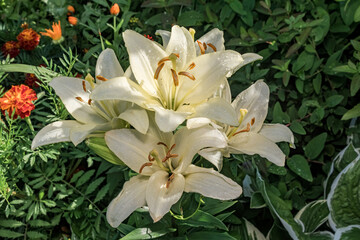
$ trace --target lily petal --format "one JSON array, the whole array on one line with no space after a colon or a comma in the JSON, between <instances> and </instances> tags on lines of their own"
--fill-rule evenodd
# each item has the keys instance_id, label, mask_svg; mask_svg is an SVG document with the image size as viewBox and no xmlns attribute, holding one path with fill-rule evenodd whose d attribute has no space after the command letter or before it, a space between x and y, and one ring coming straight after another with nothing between
<instances>
[{"instance_id":1,"label":"lily petal","mask_svg":"<svg viewBox=\"0 0 360 240\"><path fill-rule=\"evenodd\" d=\"M155 112L155 118L156 124L157 124L161 131L166 132L174 131L186 118L186 117L190 114L177 111L161 108L163 107L156 107L154 108Z\"/></svg>"},{"instance_id":2,"label":"lily petal","mask_svg":"<svg viewBox=\"0 0 360 240\"><path fill-rule=\"evenodd\" d=\"M178 201L182 195L185 185L185 181L184 177L180 174L174 174L173 178L168 184L169 173L164 171L157 171L150 177L146 191L146 200L149 210L151 216L155 222L159 221L170 209L172 205Z\"/></svg>"},{"instance_id":3,"label":"lily petal","mask_svg":"<svg viewBox=\"0 0 360 240\"><path fill-rule=\"evenodd\" d=\"M33 150L38 147L41 146L54 143L70 141L70 129L78 127L82 125L78 122L73 120L67 120L63 121L58 121L50 124L41 129L36 135L33 140L32 143L31 149Z\"/></svg>"},{"instance_id":4,"label":"lily petal","mask_svg":"<svg viewBox=\"0 0 360 240\"><path fill-rule=\"evenodd\" d=\"M194 165L190 165L184 174L185 178L185 192L196 192L201 194L207 197L223 200L228 200L237 198L241 195L242 191L242 187L235 182L229 178L212 169L198 167Z\"/></svg>"},{"instance_id":5,"label":"lily petal","mask_svg":"<svg viewBox=\"0 0 360 240\"><path fill-rule=\"evenodd\" d=\"M209 32L204 35L199 39L197 40L200 41L202 43L208 44L209 43L213 45L216 49L216 51L221 51L225 50L223 34L223 31L221 31L217 28L214 28ZM202 54L200 52L200 49L197 43L195 43L196 49L196 54L198 55ZM206 53L213 52L213 50L210 46L206 49Z\"/></svg>"},{"instance_id":6,"label":"lily petal","mask_svg":"<svg viewBox=\"0 0 360 240\"><path fill-rule=\"evenodd\" d=\"M129 129L119 129L106 132L105 137L106 143L110 150L130 168L138 174L144 163L148 162L148 156L150 151L154 149L159 141L152 135L144 135L140 133L135 130ZM153 166L143 168L141 175L151 175L153 172Z\"/></svg>"},{"instance_id":7,"label":"lily petal","mask_svg":"<svg viewBox=\"0 0 360 240\"><path fill-rule=\"evenodd\" d=\"M263 58L263 57L257 54L253 53L244 53L246 54L242 54L242 56L244 60L243 62L236 67L234 72L238 70L242 67L250 63L258 60L262 60ZM233 74L229 74L229 75L226 76L229 77Z\"/></svg>"},{"instance_id":8,"label":"lily petal","mask_svg":"<svg viewBox=\"0 0 360 240\"><path fill-rule=\"evenodd\" d=\"M218 170L220 172L223 166L223 155L221 151L219 149L215 148L206 148L199 151L198 154L203 157L214 165Z\"/></svg>"},{"instance_id":9,"label":"lily petal","mask_svg":"<svg viewBox=\"0 0 360 240\"><path fill-rule=\"evenodd\" d=\"M85 140L85 138L93 132L99 131L104 132L108 131L112 129L111 122L107 122L109 123L101 124L87 124L81 125L70 130L70 138L74 145L76 146L84 140Z\"/></svg>"},{"instance_id":10,"label":"lily petal","mask_svg":"<svg viewBox=\"0 0 360 240\"><path fill-rule=\"evenodd\" d=\"M220 97L224 99L228 102L231 103L232 98L231 93L230 86L228 81L227 78L224 78L222 83L214 94L213 97Z\"/></svg>"},{"instance_id":11,"label":"lily petal","mask_svg":"<svg viewBox=\"0 0 360 240\"><path fill-rule=\"evenodd\" d=\"M144 206L146 203L146 189L148 182L148 177L140 176L142 175L138 175L133 177L128 181L124 185L122 190L117 197L113 199L107 209L106 218L110 225L115 228L119 226L130 214L138 208Z\"/></svg>"},{"instance_id":12,"label":"lily petal","mask_svg":"<svg viewBox=\"0 0 360 240\"><path fill-rule=\"evenodd\" d=\"M98 58L95 71L95 76L99 75L106 78L107 79L111 79L116 77L120 77L124 75L124 72L116 56L114 51L111 49L104 49L106 50L102 51ZM97 81L97 83L103 83L103 81Z\"/></svg>"},{"instance_id":13,"label":"lily petal","mask_svg":"<svg viewBox=\"0 0 360 240\"><path fill-rule=\"evenodd\" d=\"M155 33L155 35L160 35L162 39L164 49L165 48L166 48L169 42L171 34L171 32L164 30L157 30Z\"/></svg>"},{"instance_id":14,"label":"lily petal","mask_svg":"<svg viewBox=\"0 0 360 240\"><path fill-rule=\"evenodd\" d=\"M240 129L246 128L246 125L251 122L252 119L255 118L255 121L250 131L257 132L260 130L267 115L268 110L269 94L270 94L269 87L261 80L259 80L253 84L248 88L239 94L232 103L232 105L238 115L238 119L240 116L240 109L247 109L248 111L243 120L239 128Z\"/></svg>"},{"instance_id":15,"label":"lily petal","mask_svg":"<svg viewBox=\"0 0 360 240\"><path fill-rule=\"evenodd\" d=\"M124 41L129 55L130 65L133 66L132 69L134 75L137 81L150 95L154 96L158 96L156 84L154 77L154 74L158 66L157 65L160 60L168 55L159 45L136 32L131 30L126 30L123 34Z\"/></svg>"},{"instance_id":16,"label":"lily petal","mask_svg":"<svg viewBox=\"0 0 360 240\"><path fill-rule=\"evenodd\" d=\"M266 158L271 162L279 166L284 166L285 162L285 155L277 145L273 142L267 138L257 133L250 132L246 133L242 133L237 135L230 138L228 143L231 154L232 153L238 154L243 153L250 155L258 154L262 157Z\"/></svg>"},{"instance_id":17,"label":"lily petal","mask_svg":"<svg viewBox=\"0 0 360 240\"><path fill-rule=\"evenodd\" d=\"M83 84L84 80L78 78L64 77L56 77L48 84L54 89L56 93L60 98L68 111L74 118L80 122L85 123L93 123L100 124L108 121L98 115L87 103L89 97L89 93L84 91L82 83ZM90 85L86 80L85 83L86 89L91 89ZM80 97L84 102L77 100L76 97Z\"/></svg>"},{"instance_id":18,"label":"lily petal","mask_svg":"<svg viewBox=\"0 0 360 240\"><path fill-rule=\"evenodd\" d=\"M130 107L119 115L119 119L120 118L128 122L129 123L137 130L141 133L145 135L147 131L149 126L149 121L148 116L146 110L143 109L135 105L135 106Z\"/></svg>"},{"instance_id":19,"label":"lily petal","mask_svg":"<svg viewBox=\"0 0 360 240\"><path fill-rule=\"evenodd\" d=\"M205 102L199 105L195 108L195 113L190 117L204 117L223 123L230 125L235 126L238 124L238 120L237 115L234 109L229 102L222 98L212 98Z\"/></svg>"},{"instance_id":20,"label":"lily petal","mask_svg":"<svg viewBox=\"0 0 360 240\"><path fill-rule=\"evenodd\" d=\"M264 124L259 133L260 134L274 142L282 142L284 141L290 143L290 146L295 147L294 142L294 137L292 132L287 126L280 124Z\"/></svg>"},{"instance_id":21,"label":"lily petal","mask_svg":"<svg viewBox=\"0 0 360 240\"><path fill-rule=\"evenodd\" d=\"M211 120L209 118L201 117L194 117L196 118L191 118L187 120L186 125L188 129L198 128L209 124L211 123Z\"/></svg>"}]
</instances>

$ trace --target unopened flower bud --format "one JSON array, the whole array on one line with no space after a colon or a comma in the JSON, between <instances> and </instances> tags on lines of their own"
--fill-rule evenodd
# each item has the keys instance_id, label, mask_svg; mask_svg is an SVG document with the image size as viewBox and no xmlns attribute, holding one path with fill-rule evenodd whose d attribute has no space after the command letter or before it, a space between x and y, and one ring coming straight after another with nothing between
<instances>
[{"instance_id":1,"label":"unopened flower bud","mask_svg":"<svg viewBox=\"0 0 360 240\"><path fill-rule=\"evenodd\" d=\"M110 12L110 14L116 16L120 13L120 9L118 4L116 3L111 7Z\"/></svg>"},{"instance_id":2,"label":"unopened flower bud","mask_svg":"<svg viewBox=\"0 0 360 240\"><path fill-rule=\"evenodd\" d=\"M69 16L68 19L68 20L70 24L75 26L76 24L77 26L78 19L77 18L73 16Z\"/></svg>"},{"instance_id":3,"label":"unopened flower bud","mask_svg":"<svg viewBox=\"0 0 360 240\"><path fill-rule=\"evenodd\" d=\"M124 165L124 163L110 150L106 144L105 139L100 137L93 137L86 140L86 142L87 146L92 150L99 156L109 162L118 165Z\"/></svg>"}]
</instances>

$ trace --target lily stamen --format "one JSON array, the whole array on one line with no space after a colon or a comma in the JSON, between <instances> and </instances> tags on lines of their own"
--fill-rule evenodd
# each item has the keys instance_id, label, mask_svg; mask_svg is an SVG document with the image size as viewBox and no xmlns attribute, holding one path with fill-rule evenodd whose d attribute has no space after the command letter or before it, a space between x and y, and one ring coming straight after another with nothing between
<instances>
[{"instance_id":1,"label":"lily stamen","mask_svg":"<svg viewBox=\"0 0 360 240\"><path fill-rule=\"evenodd\" d=\"M176 144L173 144L167 152L166 155L162 160L162 162L164 162L171 158L178 157L178 154L171 154L171 151L175 148Z\"/></svg>"},{"instance_id":2,"label":"lily stamen","mask_svg":"<svg viewBox=\"0 0 360 240\"><path fill-rule=\"evenodd\" d=\"M245 132L249 132L250 130L250 123L247 123L247 125L246 129L244 129L234 133L232 136L234 136L240 133Z\"/></svg>"},{"instance_id":3,"label":"lily stamen","mask_svg":"<svg viewBox=\"0 0 360 240\"><path fill-rule=\"evenodd\" d=\"M171 69L172 77L173 77L174 85L177 86L179 85L179 82L177 74L175 70L173 69Z\"/></svg>"},{"instance_id":4,"label":"lily stamen","mask_svg":"<svg viewBox=\"0 0 360 240\"><path fill-rule=\"evenodd\" d=\"M103 81L107 81L108 79L100 75L98 75L95 77L99 80Z\"/></svg>"},{"instance_id":5,"label":"lily stamen","mask_svg":"<svg viewBox=\"0 0 360 240\"><path fill-rule=\"evenodd\" d=\"M187 70L191 70L196 66L194 62L192 62L187 69Z\"/></svg>"},{"instance_id":6,"label":"lily stamen","mask_svg":"<svg viewBox=\"0 0 360 240\"><path fill-rule=\"evenodd\" d=\"M156 159L149 154L148 156L148 160L151 162L155 160Z\"/></svg>"},{"instance_id":7,"label":"lily stamen","mask_svg":"<svg viewBox=\"0 0 360 240\"><path fill-rule=\"evenodd\" d=\"M166 188L169 188L170 184L173 180L175 176L173 173L168 179L166 184Z\"/></svg>"},{"instance_id":8,"label":"lily stamen","mask_svg":"<svg viewBox=\"0 0 360 240\"><path fill-rule=\"evenodd\" d=\"M147 166L152 166L152 163L148 162L146 163L144 163L141 167L139 171L139 173L141 173L143 169Z\"/></svg>"},{"instance_id":9,"label":"lily stamen","mask_svg":"<svg viewBox=\"0 0 360 240\"><path fill-rule=\"evenodd\" d=\"M164 66L166 64L163 62L159 65L158 66L156 70L154 75L154 79L156 79L157 80L159 76L160 72Z\"/></svg>"},{"instance_id":10,"label":"lily stamen","mask_svg":"<svg viewBox=\"0 0 360 240\"><path fill-rule=\"evenodd\" d=\"M84 92L87 92L85 81L82 81L82 85Z\"/></svg>"},{"instance_id":11,"label":"lily stamen","mask_svg":"<svg viewBox=\"0 0 360 240\"><path fill-rule=\"evenodd\" d=\"M251 126L253 126L255 122L255 118L254 116L251 120Z\"/></svg>"},{"instance_id":12,"label":"lily stamen","mask_svg":"<svg viewBox=\"0 0 360 240\"><path fill-rule=\"evenodd\" d=\"M89 99L88 101L88 105L91 105L92 99Z\"/></svg>"},{"instance_id":13,"label":"lily stamen","mask_svg":"<svg viewBox=\"0 0 360 240\"><path fill-rule=\"evenodd\" d=\"M207 43L208 46L212 48L215 53L217 51L216 47L212 44L211 43Z\"/></svg>"},{"instance_id":14,"label":"lily stamen","mask_svg":"<svg viewBox=\"0 0 360 240\"><path fill-rule=\"evenodd\" d=\"M85 103L85 101L80 97L74 97L79 101Z\"/></svg>"},{"instance_id":15,"label":"lily stamen","mask_svg":"<svg viewBox=\"0 0 360 240\"><path fill-rule=\"evenodd\" d=\"M166 57L162 58L158 63L158 66L163 63L167 61L168 61L172 60L168 57Z\"/></svg>"},{"instance_id":16,"label":"lily stamen","mask_svg":"<svg viewBox=\"0 0 360 240\"><path fill-rule=\"evenodd\" d=\"M178 75L186 76L187 77L192 80L195 80L194 74L193 76L191 73L185 72L179 72Z\"/></svg>"},{"instance_id":17,"label":"lily stamen","mask_svg":"<svg viewBox=\"0 0 360 240\"><path fill-rule=\"evenodd\" d=\"M199 41L197 41L199 47L201 52L201 54L205 54L205 49L203 44Z\"/></svg>"},{"instance_id":18,"label":"lily stamen","mask_svg":"<svg viewBox=\"0 0 360 240\"><path fill-rule=\"evenodd\" d=\"M166 147L168 150L168 146L163 142L158 142L157 145L162 145Z\"/></svg>"}]
</instances>

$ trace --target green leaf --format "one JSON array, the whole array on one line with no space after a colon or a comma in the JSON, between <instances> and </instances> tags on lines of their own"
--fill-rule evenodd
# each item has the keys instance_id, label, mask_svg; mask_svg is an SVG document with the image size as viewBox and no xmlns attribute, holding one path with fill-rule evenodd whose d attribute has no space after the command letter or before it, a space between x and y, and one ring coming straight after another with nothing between
<instances>
[{"instance_id":1,"label":"green leaf","mask_svg":"<svg viewBox=\"0 0 360 240\"><path fill-rule=\"evenodd\" d=\"M312 183L313 179L310 168L308 163L304 157L300 155L294 155L287 161L287 165L291 170L304 179Z\"/></svg>"},{"instance_id":2,"label":"green leaf","mask_svg":"<svg viewBox=\"0 0 360 240\"><path fill-rule=\"evenodd\" d=\"M348 120L353 118L358 117L360 116L360 104L358 104L351 109L346 112L341 119L342 120Z\"/></svg>"},{"instance_id":3,"label":"green leaf","mask_svg":"<svg viewBox=\"0 0 360 240\"><path fill-rule=\"evenodd\" d=\"M306 135L306 132L304 128L299 121L295 121L291 123L290 128L292 131L298 134L302 135Z\"/></svg>"},{"instance_id":4,"label":"green leaf","mask_svg":"<svg viewBox=\"0 0 360 240\"><path fill-rule=\"evenodd\" d=\"M16 232L9 230L4 229L0 229L0 237L8 238L12 239L15 238L22 237L25 236L21 233Z\"/></svg>"},{"instance_id":5,"label":"green leaf","mask_svg":"<svg viewBox=\"0 0 360 240\"><path fill-rule=\"evenodd\" d=\"M226 232L221 233L219 232L214 232L200 231L202 232L197 232L190 234L189 233L188 239L195 240L205 240L203 239L210 240L237 240Z\"/></svg>"},{"instance_id":6,"label":"green leaf","mask_svg":"<svg viewBox=\"0 0 360 240\"><path fill-rule=\"evenodd\" d=\"M80 177L76 184L77 189L79 187L89 180L95 172L95 170L93 169L88 171Z\"/></svg>"},{"instance_id":7,"label":"green leaf","mask_svg":"<svg viewBox=\"0 0 360 240\"><path fill-rule=\"evenodd\" d=\"M313 232L324 223L328 220L329 211L326 200L318 200L310 203L305 206L299 211L295 217L295 219L299 220L303 223L304 227L304 232L309 233Z\"/></svg>"},{"instance_id":8,"label":"green leaf","mask_svg":"<svg viewBox=\"0 0 360 240\"><path fill-rule=\"evenodd\" d=\"M334 68L333 69L334 72L340 72L349 73L353 73L351 74L357 73L356 69L351 68L347 65L340 65L342 66L338 66Z\"/></svg>"},{"instance_id":9,"label":"green leaf","mask_svg":"<svg viewBox=\"0 0 360 240\"><path fill-rule=\"evenodd\" d=\"M25 224L19 221L10 219L0 219L0 226L8 228L15 228L25 225Z\"/></svg>"},{"instance_id":10,"label":"green leaf","mask_svg":"<svg viewBox=\"0 0 360 240\"><path fill-rule=\"evenodd\" d=\"M212 215L216 215L216 214L220 213L229 208L238 202L239 201L222 201L214 199L210 199L210 197L208 200L204 200L206 204L202 209L204 211Z\"/></svg>"},{"instance_id":11,"label":"green leaf","mask_svg":"<svg viewBox=\"0 0 360 240\"><path fill-rule=\"evenodd\" d=\"M243 218L245 224L242 225L245 226L246 229L247 239L252 240L266 240L265 236L250 222Z\"/></svg>"},{"instance_id":12,"label":"green leaf","mask_svg":"<svg viewBox=\"0 0 360 240\"><path fill-rule=\"evenodd\" d=\"M326 100L326 105L329 107L334 107L341 103L341 102L344 98L344 96L340 95L335 95L328 97Z\"/></svg>"},{"instance_id":13,"label":"green leaf","mask_svg":"<svg viewBox=\"0 0 360 240\"><path fill-rule=\"evenodd\" d=\"M354 22L359 22L360 20L360 5L356 10L354 14Z\"/></svg>"},{"instance_id":14,"label":"green leaf","mask_svg":"<svg viewBox=\"0 0 360 240\"><path fill-rule=\"evenodd\" d=\"M321 74L317 74L315 78L313 78L313 86L316 93L319 94L321 90L322 78Z\"/></svg>"},{"instance_id":15,"label":"green leaf","mask_svg":"<svg viewBox=\"0 0 360 240\"><path fill-rule=\"evenodd\" d=\"M360 198L357 196L360 191L360 160L359 162L360 156L359 156L345 168L340 172L332 184L330 192L328 196L328 203L330 211L330 218L335 228L339 228L349 226L349 225L360 224Z\"/></svg>"},{"instance_id":16,"label":"green leaf","mask_svg":"<svg viewBox=\"0 0 360 240\"><path fill-rule=\"evenodd\" d=\"M173 228L166 228L161 230L155 231L153 231L149 228L137 228L129 233L124 237L120 239L123 240L135 240L148 239L152 239L160 237L166 235L167 233L174 232L177 230Z\"/></svg>"},{"instance_id":17,"label":"green leaf","mask_svg":"<svg viewBox=\"0 0 360 240\"><path fill-rule=\"evenodd\" d=\"M316 232L308 234L306 235L308 236L307 240L334 240L334 235L331 233L327 231L322 231L324 232Z\"/></svg>"},{"instance_id":18,"label":"green leaf","mask_svg":"<svg viewBox=\"0 0 360 240\"><path fill-rule=\"evenodd\" d=\"M335 240L354 240L359 238L360 234L360 225L351 225L346 227L338 229L335 234L334 239Z\"/></svg>"},{"instance_id":19,"label":"green leaf","mask_svg":"<svg viewBox=\"0 0 360 240\"><path fill-rule=\"evenodd\" d=\"M105 177L101 177L99 178L94 181L90 183L85 192L85 195L88 195L95 191L100 184L105 180Z\"/></svg>"},{"instance_id":20,"label":"green leaf","mask_svg":"<svg viewBox=\"0 0 360 240\"><path fill-rule=\"evenodd\" d=\"M283 167L278 166L274 164L271 164L268 169L268 172L274 174L278 175L283 176L287 174L287 169Z\"/></svg>"},{"instance_id":21,"label":"green leaf","mask_svg":"<svg viewBox=\"0 0 360 240\"><path fill-rule=\"evenodd\" d=\"M314 159L319 156L319 155L322 151L324 148L325 143L327 138L327 133L321 133L312 139L305 147L305 154L308 158L313 159Z\"/></svg>"},{"instance_id":22,"label":"green leaf","mask_svg":"<svg viewBox=\"0 0 360 240\"><path fill-rule=\"evenodd\" d=\"M355 74L352 79L351 82L350 88L350 92L351 96L355 96L355 95L358 91L360 88L360 74Z\"/></svg>"},{"instance_id":23,"label":"green leaf","mask_svg":"<svg viewBox=\"0 0 360 240\"><path fill-rule=\"evenodd\" d=\"M178 24L186 27L191 26L195 26L201 24L204 20L203 14L200 13L196 11L188 11L181 14L178 19Z\"/></svg>"},{"instance_id":24,"label":"green leaf","mask_svg":"<svg viewBox=\"0 0 360 240\"><path fill-rule=\"evenodd\" d=\"M31 231L29 231L26 233L28 237L34 239L34 238L37 239L41 238L42 239L48 239L47 235L44 234L39 232Z\"/></svg>"},{"instance_id":25,"label":"green leaf","mask_svg":"<svg viewBox=\"0 0 360 240\"><path fill-rule=\"evenodd\" d=\"M239 0L226 0L227 3L229 3L229 5L233 11L239 14L240 15L245 15L246 13L242 4Z\"/></svg>"},{"instance_id":26,"label":"green leaf","mask_svg":"<svg viewBox=\"0 0 360 240\"><path fill-rule=\"evenodd\" d=\"M51 223L43 220L37 219L35 220L30 220L29 222L30 226L35 227L47 227L51 226Z\"/></svg>"},{"instance_id":27,"label":"green leaf","mask_svg":"<svg viewBox=\"0 0 360 240\"><path fill-rule=\"evenodd\" d=\"M83 202L84 200L84 196L83 198L82 196L77 198L68 206L68 210L73 210L80 206Z\"/></svg>"},{"instance_id":28,"label":"green leaf","mask_svg":"<svg viewBox=\"0 0 360 240\"><path fill-rule=\"evenodd\" d=\"M266 202L264 200L264 198L263 198L261 193L259 192L254 192L251 197L250 202L250 208L253 209L257 209L262 208L266 206Z\"/></svg>"},{"instance_id":29,"label":"green leaf","mask_svg":"<svg viewBox=\"0 0 360 240\"><path fill-rule=\"evenodd\" d=\"M94 203L98 202L98 201L102 200L109 190L110 188L110 184L108 184L106 185L100 189L95 198Z\"/></svg>"},{"instance_id":30,"label":"green leaf","mask_svg":"<svg viewBox=\"0 0 360 240\"><path fill-rule=\"evenodd\" d=\"M198 210L194 216L189 219L185 220L180 220L178 223L181 225L185 225L195 227L215 228L217 228L228 231L228 230L225 224L217 218L214 216L206 212L199 210Z\"/></svg>"}]
</instances>

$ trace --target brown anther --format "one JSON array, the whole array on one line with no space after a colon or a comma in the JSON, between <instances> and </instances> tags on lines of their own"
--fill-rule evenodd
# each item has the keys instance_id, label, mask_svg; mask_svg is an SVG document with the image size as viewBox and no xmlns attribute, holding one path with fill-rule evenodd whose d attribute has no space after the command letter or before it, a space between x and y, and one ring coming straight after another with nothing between
<instances>
[{"instance_id":1,"label":"brown anther","mask_svg":"<svg viewBox=\"0 0 360 240\"><path fill-rule=\"evenodd\" d=\"M88 101L88 105L91 105L92 99L89 99Z\"/></svg>"},{"instance_id":2,"label":"brown anther","mask_svg":"<svg viewBox=\"0 0 360 240\"><path fill-rule=\"evenodd\" d=\"M171 69L172 77L173 77L174 85L177 86L179 85L179 82L177 74L175 70L173 69Z\"/></svg>"},{"instance_id":3,"label":"brown anther","mask_svg":"<svg viewBox=\"0 0 360 240\"><path fill-rule=\"evenodd\" d=\"M166 57L162 58L158 63L158 67L160 65L166 61L170 61L171 59L169 57Z\"/></svg>"},{"instance_id":4,"label":"brown anther","mask_svg":"<svg viewBox=\"0 0 360 240\"><path fill-rule=\"evenodd\" d=\"M251 120L251 126L253 126L255 122L255 118L254 116Z\"/></svg>"},{"instance_id":5,"label":"brown anther","mask_svg":"<svg viewBox=\"0 0 360 240\"><path fill-rule=\"evenodd\" d=\"M173 180L175 176L173 173L168 179L166 184L166 188L169 188L170 184Z\"/></svg>"},{"instance_id":6,"label":"brown anther","mask_svg":"<svg viewBox=\"0 0 360 240\"><path fill-rule=\"evenodd\" d=\"M100 75L98 75L95 77L99 80L103 81L107 81L108 79Z\"/></svg>"},{"instance_id":7,"label":"brown anther","mask_svg":"<svg viewBox=\"0 0 360 240\"><path fill-rule=\"evenodd\" d=\"M241 130L233 134L232 136L234 136L240 133L245 132L249 132L250 130L250 123L247 123L247 125L246 129Z\"/></svg>"},{"instance_id":8,"label":"brown anther","mask_svg":"<svg viewBox=\"0 0 360 240\"><path fill-rule=\"evenodd\" d=\"M163 142L158 142L157 145L162 145L166 147L168 150L168 146Z\"/></svg>"},{"instance_id":9,"label":"brown anther","mask_svg":"<svg viewBox=\"0 0 360 240\"><path fill-rule=\"evenodd\" d=\"M181 56L179 54L175 53L172 53L178 58Z\"/></svg>"},{"instance_id":10,"label":"brown anther","mask_svg":"<svg viewBox=\"0 0 360 240\"><path fill-rule=\"evenodd\" d=\"M141 167L139 171L139 173L141 173L143 169L147 166L152 166L152 163L148 162L146 163L144 163Z\"/></svg>"},{"instance_id":11,"label":"brown anther","mask_svg":"<svg viewBox=\"0 0 360 240\"><path fill-rule=\"evenodd\" d=\"M86 102L80 97L75 97L78 101L82 102Z\"/></svg>"},{"instance_id":12,"label":"brown anther","mask_svg":"<svg viewBox=\"0 0 360 240\"><path fill-rule=\"evenodd\" d=\"M205 50L203 44L199 41L197 41L199 47L201 52L201 54L205 54Z\"/></svg>"},{"instance_id":13,"label":"brown anther","mask_svg":"<svg viewBox=\"0 0 360 240\"><path fill-rule=\"evenodd\" d=\"M84 92L87 92L85 81L82 81L82 85Z\"/></svg>"},{"instance_id":14,"label":"brown anther","mask_svg":"<svg viewBox=\"0 0 360 240\"><path fill-rule=\"evenodd\" d=\"M207 45L204 41L203 45L205 50L207 49Z\"/></svg>"},{"instance_id":15,"label":"brown anther","mask_svg":"<svg viewBox=\"0 0 360 240\"><path fill-rule=\"evenodd\" d=\"M215 53L217 50L215 46L213 44L209 43L207 45L211 48L212 48Z\"/></svg>"},{"instance_id":16,"label":"brown anther","mask_svg":"<svg viewBox=\"0 0 360 240\"><path fill-rule=\"evenodd\" d=\"M188 70L191 70L196 66L194 62L193 62L189 65Z\"/></svg>"},{"instance_id":17,"label":"brown anther","mask_svg":"<svg viewBox=\"0 0 360 240\"><path fill-rule=\"evenodd\" d=\"M186 76L187 77L192 80L195 80L194 74L193 76L191 73L185 72L179 72L178 75Z\"/></svg>"},{"instance_id":18,"label":"brown anther","mask_svg":"<svg viewBox=\"0 0 360 240\"><path fill-rule=\"evenodd\" d=\"M149 154L148 156L148 160L151 162L155 160L156 159Z\"/></svg>"},{"instance_id":19,"label":"brown anther","mask_svg":"<svg viewBox=\"0 0 360 240\"><path fill-rule=\"evenodd\" d=\"M164 66L166 64L164 62L159 65L158 66L156 70L154 75L154 79L156 79L157 80L159 76L160 72Z\"/></svg>"}]
</instances>

